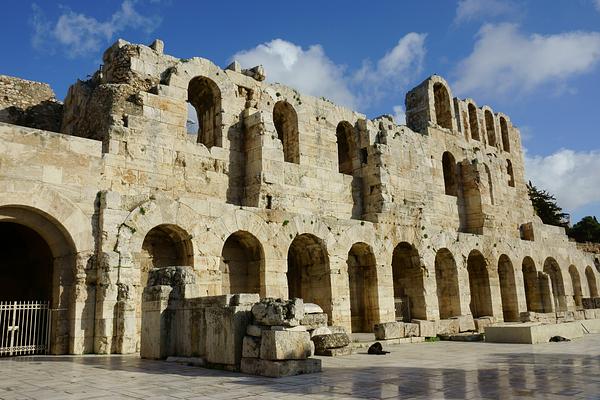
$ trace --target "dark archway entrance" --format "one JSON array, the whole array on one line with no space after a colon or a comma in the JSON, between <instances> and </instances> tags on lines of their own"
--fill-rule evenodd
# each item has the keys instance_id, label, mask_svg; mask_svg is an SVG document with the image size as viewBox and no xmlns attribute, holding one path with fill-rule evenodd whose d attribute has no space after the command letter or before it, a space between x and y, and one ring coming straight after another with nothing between
<instances>
[{"instance_id":1,"label":"dark archway entrance","mask_svg":"<svg viewBox=\"0 0 600 400\"><path fill-rule=\"evenodd\" d=\"M326 246L322 240L311 234L302 234L295 237L290 246L288 252L288 269L287 273L288 291L289 298L297 297L302 299L306 302L318 304L328 315L331 323L332 300L329 261Z\"/></svg>"},{"instance_id":2,"label":"dark archway entrance","mask_svg":"<svg viewBox=\"0 0 600 400\"><path fill-rule=\"evenodd\" d=\"M222 294L245 293L258 293L264 295L261 291L261 275L264 265L264 255L262 246L256 237L245 231L238 231L229 236L224 245L222 252L221 262L222 282Z\"/></svg>"},{"instance_id":3,"label":"dark archway entrance","mask_svg":"<svg viewBox=\"0 0 600 400\"><path fill-rule=\"evenodd\" d=\"M545 260L543 270L545 274L549 277L551 285L552 290L552 294L554 302L554 310L558 312L567 310L566 300L563 277L562 278L562 273L558 264L554 258L550 257Z\"/></svg>"},{"instance_id":4,"label":"dark archway entrance","mask_svg":"<svg viewBox=\"0 0 600 400\"><path fill-rule=\"evenodd\" d=\"M461 315L458 276L457 268L455 260L452 254L449 250L444 248L438 251L435 258L435 271L438 303L440 319L446 319L455 316Z\"/></svg>"},{"instance_id":5,"label":"dark archway entrance","mask_svg":"<svg viewBox=\"0 0 600 400\"><path fill-rule=\"evenodd\" d=\"M469 278L469 282L471 297L470 307L472 315L476 318L486 316L493 316L493 312L489 277L489 273L487 269L487 263L481 253L474 249L469 255L467 262L467 267Z\"/></svg>"},{"instance_id":6,"label":"dark archway entrance","mask_svg":"<svg viewBox=\"0 0 600 400\"><path fill-rule=\"evenodd\" d=\"M421 265L420 257L416 248L412 245L406 242L402 242L396 246L393 253L392 264L394 295L396 306L396 319L408 321L412 319L427 319L426 314L426 307L423 280L423 275L424 271Z\"/></svg>"},{"instance_id":7,"label":"dark archway entrance","mask_svg":"<svg viewBox=\"0 0 600 400\"><path fill-rule=\"evenodd\" d=\"M503 254L499 259L498 264L498 271L500 286L503 314L504 321L513 321L515 322L520 321L515 279L513 265L508 256Z\"/></svg>"},{"instance_id":8,"label":"dark archway entrance","mask_svg":"<svg viewBox=\"0 0 600 400\"><path fill-rule=\"evenodd\" d=\"M348 254L347 264L348 268L351 321L352 332L372 332L373 325L378 322L378 316L377 277L375 256L370 246L365 243L355 243L352 247Z\"/></svg>"}]
</instances>

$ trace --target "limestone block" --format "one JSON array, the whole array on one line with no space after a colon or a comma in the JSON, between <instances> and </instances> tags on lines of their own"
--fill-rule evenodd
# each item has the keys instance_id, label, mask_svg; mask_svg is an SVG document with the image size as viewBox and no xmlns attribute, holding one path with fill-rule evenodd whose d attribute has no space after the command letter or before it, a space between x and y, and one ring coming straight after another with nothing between
<instances>
[{"instance_id":1,"label":"limestone block","mask_svg":"<svg viewBox=\"0 0 600 400\"><path fill-rule=\"evenodd\" d=\"M333 333L341 333L348 334L348 332L346 328L342 326L330 326L328 327L332 334Z\"/></svg>"},{"instance_id":2,"label":"limestone block","mask_svg":"<svg viewBox=\"0 0 600 400\"><path fill-rule=\"evenodd\" d=\"M426 337L436 337L437 335L436 321L420 320L413 319L411 322L418 324L419 328L419 336Z\"/></svg>"},{"instance_id":3,"label":"limestone block","mask_svg":"<svg viewBox=\"0 0 600 400\"><path fill-rule=\"evenodd\" d=\"M381 340L401 338L404 337L404 322L387 322L383 323L374 325L374 332L376 340Z\"/></svg>"},{"instance_id":4,"label":"limestone block","mask_svg":"<svg viewBox=\"0 0 600 400\"><path fill-rule=\"evenodd\" d=\"M595 312L595 319L600 319L600 309L597 309L593 312Z\"/></svg>"},{"instance_id":5,"label":"limestone block","mask_svg":"<svg viewBox=\"0 0 600 400\"><path fill-rule=\"evenodd\" d=\"M205 310L206 333L206 357L208 362L217 364L234 365L238 365L241 358L243 340L252 315L248 306L237 306L233 307L210 307Z\"/></svg>"},{"instance_id":6,"label":"limestone block","mask_svg":"<svg viewBox=\"0 0 600 400\"><path fill-rule=\"evenodd\" d=\"M474 319L476 331L480 333L484 333L485 331L485 327L490 326L495 322L489 317L480 317L482 318L478 318Z\"/></svg>"},{"instance_id":7,"label":"limestone block","mask_svg":"<svg viewBox=\"0 0 600 400\"><path fill-rule=\"evenodd\" d=\"M326 327L328 319L326 313L321 313L319 314L306 314L301 321L301 325L306 326L307 329L315 329L319 327Z\"/></svg>"},{"instance_id":8,"label":"limestone block","mask_svg":"<svg viewBox=\"0 0 600 400\"><path fill-rule=\"evenodd\" d=\"M585 314L583 310L577 310L573 312L575 321L576 320L585 320Z\"/></svg>"},{"instance_id":9,"label":"limestone block","mask_svg":"<svg viewBox=\"0 0 600 400\"><path fill-rule=\"evenodd\" d=\"M248 374L270 377L280 377L321 372L321 360L312 358L303 360L294 360L276 361L252 358L242 358L240 368L241 372Z\"/></svg>"},{"instance_id":10,"label":"limestone block","mask_svg":"<svg viewBox=\"0 0 600 400\"><path fill-rule=\"evenodd\" d=\"M415 323L404 323L404 327L405 337L420 337L419 324Z\"/></svg>"},{"instance_id":11,"label":"limestone block","mask_svg":"<svg viewBox=\"0 0 600 400\"><path fill-rule=\"evenodd\" d=\"M257 325L248 325L246 329L246 334L250 336L257 337L261 337L263 328L264 329L268 329L269 328L259 326Z\"/></svg>"},{"instance_id":12,"label":"limestone block","mask_svg":"<svg viewBox=\"0 0 600 400\"><path fill-rule=\"evenodd\" d=\"M306 327L302 325L298 325L298 326L289 327L283 326L272 326L271 325L270 330L280 331L284 331L303 332L307 332L307 328Z\"/></svg>"},{"instance_id":13,"label":"limestone block","mask_svg":"<svg viewBox=\"0 0 600 400\"><path fill-rule=\"evenodd\" d=\"M311 338L315 345L315 353L318 354L322 351L326 349L337 348L344 347L350 344L350 339L347 334L339 333L334 333L330 335L321 335L315 336Z\"/></svg>"},{"instance_id":14,"label":"limestone block","mask_svg":"<svg viewBox=\"0 0 600 400\"><path fill-rule=\"evenodd\" d=\"M449 335L453 335L458 334L460 330L459 321L456 319L443 319L438 321L437 322L437 334Z\"/></svg>"},{"instance_id":15,"label":"limestone block","mask_svg":"<svg viewBox=\"0 0 600 400\"><path fill-rule=\"evenodd\" d=\"M311 337L321 335L329 335L333 333L328 327L320 327L311 331ZM344 333L346 332L341 332Z\"/></svg>"},{"instance_id":16,"label":"limestone block","mask_svg":"<svg viewBox=\"0 0 600 400\"><path fill-rule=\"evenodd\" d=\"M459 327L459 332L463 332L474 331L475 329L475 325L474 320L472 315L462 315L460 316L453 317L450 319L455 319L458 321Z\"/></svg>"},{"instance_id":17,"label":"limestone block","mask_svg":"<svg viewBox=\"0 0 600 400\"><path fill-rule=\"evenodd\" d=\"M303 300L296 298L285 301L280 299L267 298L263 299L252 307L252 312L256 323L269 326L277 325L288 326L295 326L299 325L304 316Z\"/></svg>"},{"instance_id":18,"label":"limestone block","mask_svg":"<svg viewBox=\"0 0 600 400\"><path fill-rule=\"evenodd\" d=\"M329 349L325 349L315 354L322 356L329 356L333 357L340 356L344 356L351 355L353 352L352 346L345 346L345 347Z\"/></svg>"},{"instance_id":19,"label":"limestone block","mask_svg":"<svg viewBox=\"0 0 600 400\"><path fill-rule=\"evenodd\" d=\"M586 309L582 311L584 311L584 315L585 319L595 319L595 310L591 309Z\"/></svg>"},{"instance_id":20,"label":"limestone block","mask_svg":"<svg viewBox=\"0 0 600 400\"><path fill-rule=\"evenodd\" d=\"M305 314L314 314L323 313L323 312L322 308L318 305L314 303L304 303L304 310Z\"/></svg>"},{"instance_id":21,"label":"limestone block","mask_svg":"<svg viewBox=\"0 0 600 400\"><path fill-rule=\"evenodd\" d=\"M245 336L243 340L242 357L249 358L257 358L260 356L261 342L261 338L252 336Z\"/></svg>"},{"instance_id":22,"label":"limestone block","mask_svg":"<svg viewBox=\"0 0 600 400\"><path fill-rule=\"evenodd\" d=\"M294 359L299 360L308 358L311 352L310 339L310 335L306 332L280 331L263 331L262 336L260 352L260 358L268 360L289 360Z\"/></svg>"},{"instance_id":23,"label":"limestone block","mask_svg":"<svg viewBox=\"0 0 600 400\"><path fill-rule=\"evenodd\" d=\"M240 305L252 305L259 302L260 300L260 295L256 293L250 293L252 294L245 293L242 293L238 294L234 294L231 298L229 304L233 306Z\"/></svg>"}]
</instances>

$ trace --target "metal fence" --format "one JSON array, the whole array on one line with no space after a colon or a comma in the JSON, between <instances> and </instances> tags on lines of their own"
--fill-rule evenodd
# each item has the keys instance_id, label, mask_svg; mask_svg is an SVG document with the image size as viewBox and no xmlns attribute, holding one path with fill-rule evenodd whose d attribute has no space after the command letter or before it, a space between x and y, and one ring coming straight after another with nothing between
<instances>
[{"instance_id":1,"label":"metal fence","mask_svg":"<svg viewBox=\"0 0 600 400\"><path fill-rule=\"evenodd\" d=\"M51 311L49 307L49 302L31 301L4 301L0 303L0 356L28 355L33 354L48 354L50 345Z\"/></svg>"}]
</instances>

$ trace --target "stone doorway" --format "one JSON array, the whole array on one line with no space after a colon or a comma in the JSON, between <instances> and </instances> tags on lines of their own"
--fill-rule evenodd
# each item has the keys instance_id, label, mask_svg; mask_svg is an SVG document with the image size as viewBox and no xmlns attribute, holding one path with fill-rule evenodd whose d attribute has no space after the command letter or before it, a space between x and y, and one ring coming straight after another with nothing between
<instances>
[{"instance_id":1,"label":"stone doorway","mask_svg":"<svg viewBox=\"0 0 600 400\"><path fill-rule=\"evenodd\" d=\"M493 312L490 286L489 273L487 267L487 263L483 255L478 250L473 250L469 255L467 262L467 269L469 277L469 284L471 297L470 308L472 314L474 318L477 318L485 316L493 316Z\"/></svg>"},{"instance_id":2,"label":"stone doorway","mask_svg":"<svg viewBox=\"0 0 600 400\"><path fill-rule=\"evenodd\" d=\"M516 322L520 321L514 271L512 263L508 256L504 254L500 256L498 263L498 271L504 322L505 321Z\"/></svg>"},{"instance_id":3,"label":"stone doorway","mask_svg":"<svg viewBox=\"0 0 600 400\"><path fill-rule=\"evenodd\" d=\"M351 317L351 326L352 332L372 332L374 324L378 322L378 301L376 259L370 246L364 243L355 243L349 251L347 260L349 284L350 305Z\"/></svg>"},{"instance_id":4,"label":"stone doorway","mask_svg":"<svg viewBox=\"0 0 600 400\"><path fill-rule=\"evenodd\" d=\"M427 319L423 278L424 269L417 249L412 245L406 242L401 242L394 250L392 260L392 271L393 277L394 297L396 302L401 301L403 302L408 301L408 313L404 312L402 316L396 314L396 319L402 319L406 321L413 319Z\"/></svg>"},{"instance_id":5,"label":"stone doorway","mask_svg":"<svg viewBox=\"0 0 600 400\"><path fill-rule=\"evenodd\" d=\"M245 231L238 231L229 236L224 245L222 252L221 262L222 280L222 294L247 293L258 293L264 296L264 289L261 293L261 271L264 271L264 255L262 245L255 236Z\"/></svg>"},{"instance_id":6,"label":"stone doorway","mask_svg":"<svg viewBox=\"0 0 600 400\"><path fill-rule=\"evenodd\" d=\"M437 294L440 319L447 319L452 317L461 315L460 298L457 267L453 255L449 250L444 248L438 251L435 258L435 270Z\"/></svg>"}]
</instances>

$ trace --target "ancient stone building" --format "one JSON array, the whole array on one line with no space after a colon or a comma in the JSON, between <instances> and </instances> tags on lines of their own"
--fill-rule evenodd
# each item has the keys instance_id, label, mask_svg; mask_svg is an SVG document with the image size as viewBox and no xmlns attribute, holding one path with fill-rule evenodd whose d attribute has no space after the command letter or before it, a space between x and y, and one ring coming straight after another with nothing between
<instances>
[{"instance_id":1,"label":"ancient stone building","mask_svg":"<svg viewBox=\"0 0 600 400\"><path fill-rule=\"evenodd\" d=\"M149 47L119 40L105 52L102 67L89 80L75 82L61 106L46 85L3 76L0 84L0 192L1 300L50 299L53 308L52 347L54 353L131 353L140 350L141 298L151 268L169 266L191 266L196 275L193 296L256 292L265 297L301 297L322 307L332 323L359 332L371 331L374 323L405 319L439 320L461 315L492 316L497 320L518 321L521 311L557 312L582 308L582 299L598 296L598 255L583 252L567 239L562 228L544 225L535 215L526 191L520 134L508 117L470 99L455 99L448 84L439 75L428 78L406 95L407 125L397 125L387 115L370 120L362 114L279 84L266 83L263 68L242 70L236 62L224 69L203 58L181 59L164 54L160 40ZM197 111L198 130L190 135L187 128L188 105Z\"/></svg>"}]
</instances>

